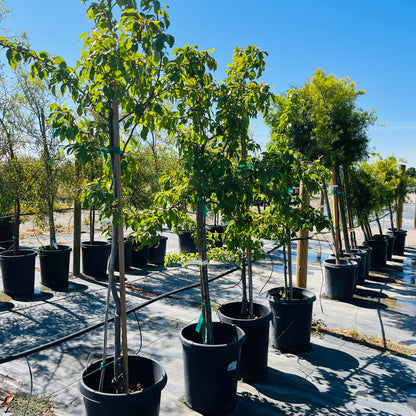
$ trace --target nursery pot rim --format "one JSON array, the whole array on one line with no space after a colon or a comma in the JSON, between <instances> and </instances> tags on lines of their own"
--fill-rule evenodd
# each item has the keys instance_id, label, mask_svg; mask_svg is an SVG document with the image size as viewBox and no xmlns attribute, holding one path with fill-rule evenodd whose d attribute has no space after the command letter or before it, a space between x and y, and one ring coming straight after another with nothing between
<instances>
[{"instance_id":1,"label":"nursery pot rim","mask_svg":"<svg viewBox=\"0 0 416 416\"><path fill-rule=\"evenodd\" d=\"M33 255L37 256L38 252L34 247L33 249L29 248L19 249L19 253L18 254L14 254L13 249L11 249L5 250L0 252L0 257L5 257L9 258L12 257L16 258L30 256L28 255Z\"/></svg>"},{"instance_id":2,"label":"nursery pot rim","mask_svg":"<svg viewBox=\"0 0 416 416\"><path fill-rule=\"evenodd\" d=\"M213 325L220 325L233 327L236 332L239 333L236 340L231 341L227 343L216 343L212 344L204 343L197 342L190 340L183 335L183 331L189 327L195 326L196 329L197 323L192 323L182 328L179 333L179 337L182 345L194 348L211 348L209 349L223 348L229 345L234 344L242 344L245 342L246 336L242 329L235 325L223 322L213 322Z\"/></svg>"},{"instance_id":3,"label":"nursery pot rim","mask_svg":"<svg viewBox=\"0 0 416 416\"><path fill-rule=\"evenodd\" d=\"M265 305L260 303L254 302L252 306L260 306L269 311L266 315L262 315L258 317L252 318L241 318L228 315L224 313L223 307L234 305L241 305L242 303L240 300L235 302L229 302L225 303L218 309L217 314L222 316L226 318L232 319L236 324L238 326L241 324L245 326L245 327L250 326L254 326L258 325L261 321L269 321L273 318L273 313L271 309Z\"/></svg>"},{"instance_id":4,"label":"nursery pot rim","mask_svg":"<svg viewBox=\"0 0 416 416\"><path fill-rule=\"evenodd\" d=\"M94 246L109 246L111 243L109 241L105 240L95 240L92 242L88 240L86 240L81 242L81 246L91 247Z\"/></svg>"},{"instance_id":5,"label":"nursery pot rim","mask_svg":"<svg viewBox=\"0 0 416 416\"><path fill-rule=\"evenodd\" d=\"M42 256L42 254L55 253L64 253L70 251L72 251L72 248L68 245L57 245L58 248L56 249L51 249L49 244L45 246L43 246L39 247L38 252L39 250L39 255Z\"/></svg>"},{"instance_id":6,"label":"nursery pot rim","mask_svg":"<svg viewBox=\"0 0 416 416\"><path fill-rule=\"evenodd\" d=\"M155 382L155 383L141 391L137 391L129 393L113 393L101 392L90 387L84 381L84 377L89 375L85 373L88 372L86 371L102 359L100 359L91 363L87 366L81 371L81 375L79 381L79 389L84 398L90 401L95 402L92 397L98 394L102 399L107 400L122 400L129 396L138 396L143 393L147 392L151 392L153 390L162 390L166 386L167 382L167 375L165 370L163 366L157 361L151 358L142 356L129 354L127 359L133 358L137 358L151 361L159 367L161 371L161 379ZM115 357L107 357L107 366L112 365L112 361Z\"/></svg>"},{"instance_id":7,"label":"nursery pot rim","mask_svg":"<svg viewBox=\"0 0 416 416\"><path fill-rule=\"evenodd\" d=\"M285 304L290 303L301 304L313 302L317 299L315 293L310 290L304 288L296 287L292 287L293 293L301 294L303 298L299 299L294 298L292 299L285 299L276 295L280 293L284 293L285 289L284 285L270 289L265 293L270 303L278 303Z\"/></svg>"}]
</instances>

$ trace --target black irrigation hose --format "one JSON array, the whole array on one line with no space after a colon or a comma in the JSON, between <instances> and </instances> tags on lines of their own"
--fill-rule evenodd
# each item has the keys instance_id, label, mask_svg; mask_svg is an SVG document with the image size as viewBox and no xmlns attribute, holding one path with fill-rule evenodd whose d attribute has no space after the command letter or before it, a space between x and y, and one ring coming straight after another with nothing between
<instances>
[{"instance_id":1,"label":"black irrigation hose","mask_svg":"<svg viewBox=\"0 0 416 416\"><path fill-rule=\"evenodd\" d=\"M81 330L60 338L59 339L39 346L4 358L0 358L0 364L5 363L34 354L61 344L83 335L104 325L104 320ZM181 292L200 286L200 282L198 282L193 284L162 294L126 311L126 315L132 313L157 301ZM210 278L209 282L214 281L231 273L239 269L236 267L226 271L217 276ZM108 322L114 322L114 317L108 319ZM271 251L275 249L274 247Z\"/></svg>"},{"instance_id":2,"label":"black irrigation hose","mask_svg":"<svg viewBox=\"0 0 416 416\"><path fill-rule=\"evenodd\" d=\"M56 346L85 334L99 328L106 323L103 321L81 330L60 338L59 339L19 353L2 358L0 358L0 364L5 363L31 355ZM126 311L126 314L134 313L139 310L157 301L181 292L189 290L200 286L200 282L199 282L159 295L137 306ZM208 279L210 283L229 274L239 269L238 267L235 267L209 279ZM276 245L265 254L269 254L279 248L279 245ZM115 317L110 318L107 322L113 322ZM307 238L312 240L312 237ZM298 238L293 240L299 240Z\"/></svg>"}]
</instances>

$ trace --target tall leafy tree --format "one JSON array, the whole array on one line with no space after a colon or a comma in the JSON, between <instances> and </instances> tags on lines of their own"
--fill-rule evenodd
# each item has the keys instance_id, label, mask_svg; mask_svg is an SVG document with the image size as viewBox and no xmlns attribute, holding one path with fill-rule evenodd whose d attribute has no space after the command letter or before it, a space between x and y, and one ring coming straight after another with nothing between
<instances>
[{"instance_id":1,"label":"tall leafy tree","mask_svg":"<svg viewBox=\"0 0 416 416\"><path fill-rule=\"evenodd\" d=\"M46 52L34 52L28 44L18 40L0 39L0 44L7 49L6 54L11 66L15 67L21 62L30 63L31 77L45 80L52 93L69 93L74 103L74 108L57 104L51 107L53 126L57 135L70 142L69 149L79 157L89 156L95 158L102 154L105 168L112 178L111 185L113 201L108 212L112 219L113 231L109 284L116 305L115 328L115 384L118 391L127 391L128 385L127 362L127 328L125 314L124 257L123 235L122 176L129 166L121 157L134 143L134 133L137 129L142 137L160 127L169 128L169 118L163 118L166 89L163 71L168 61L165 50L173 45L173 37L165 32L170 24L168 14L158 0L143 0L139 3L135 0L99 0L95 1L82 1L89 4L87 15L94 27L91 32L82 34L84 46L75 68L70 67L63 58L50 55ZM118 249L120 262L120 293L118 293L114 280L114 260ZM98 115L99 122L92 123L88 115L93 112ZM98 129L95 142L90 140L92 129ZM121 361L121 344L124 348Z\"/></svg>"},{"instance_id":2,"label":"tall leafy tree","mask_svg":"<svg viewBox=\"0 0 416 416\"><path fill-rule=\"evenodd\" d=\"M364 90L356 90L355 83L346 78L339 79L332 74L328 75L322 70L318 68L312 78L307 80L302 87L292 89L278 99L276 106L267 119L277 137L285 136L291 148L304 154L307 160L311 161L319 159L324 166L332 169L332 178L334 206L335 247L337 254L340 247L340 228L338 219L339 211L338 201L344 203L340 171L342 166L346 179L348 166L367 157L369 139L367 135L368 127L374 123L376 119L374 111L366 111L358 107L357 101L360 96L364 94ZM341 209L343 223L344 237L349 248L347 229L344 211Z\"/></svg>"}]
</instances>

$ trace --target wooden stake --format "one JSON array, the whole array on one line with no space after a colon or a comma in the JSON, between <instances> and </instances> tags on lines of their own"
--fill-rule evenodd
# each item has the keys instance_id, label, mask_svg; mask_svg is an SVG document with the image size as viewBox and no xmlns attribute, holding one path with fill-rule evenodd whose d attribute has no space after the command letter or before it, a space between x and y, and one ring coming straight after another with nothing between
<instances>
[{"instance_id":1,"label":"wooden stake","mask_svg":"<svg viewBox=\"0 0 416 416\"><path fill-rule=\"evenodd\" d=\"M402 228L403 210L404 200L405 196L401 192L398 198L397 197L396 205L397 207L395 221L395 228L398 230ZM406 174L406 165L402 164L399 167L401 176L400 180L399 187L403 187L404 185L405 178Z\"/></svg>"},{"instance_id":2,"label":"wooden stake","mask_svg":"<svg viewBox=\"0 0 416 416\"><path fill-rule=\"evenodd\" d=\"M308 244L309 230L298 230L297 252L296 280L296 287L307 288L307 276L308 254ZM307 209L310 204L310 196L301 181L300 188L300 198L302 202L301 207L303 209Z\"/></svg>"}]
</instances>

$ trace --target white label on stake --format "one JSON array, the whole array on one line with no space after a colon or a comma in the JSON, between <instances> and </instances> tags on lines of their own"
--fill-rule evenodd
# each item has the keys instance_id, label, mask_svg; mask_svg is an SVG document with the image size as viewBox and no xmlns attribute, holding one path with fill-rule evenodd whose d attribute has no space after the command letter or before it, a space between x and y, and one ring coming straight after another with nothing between
<instances>
[{"instance_id":1,"label":"white label on stake","mask_svg":"<svg viewBox=\"0 0 416 416\"><path fill-rule=\"evenodd\" d=\"M237 361L235 361L231 362L228 366L227 371L232 371L236 369L237 367Z\"/></svg>"}]
</instances>

